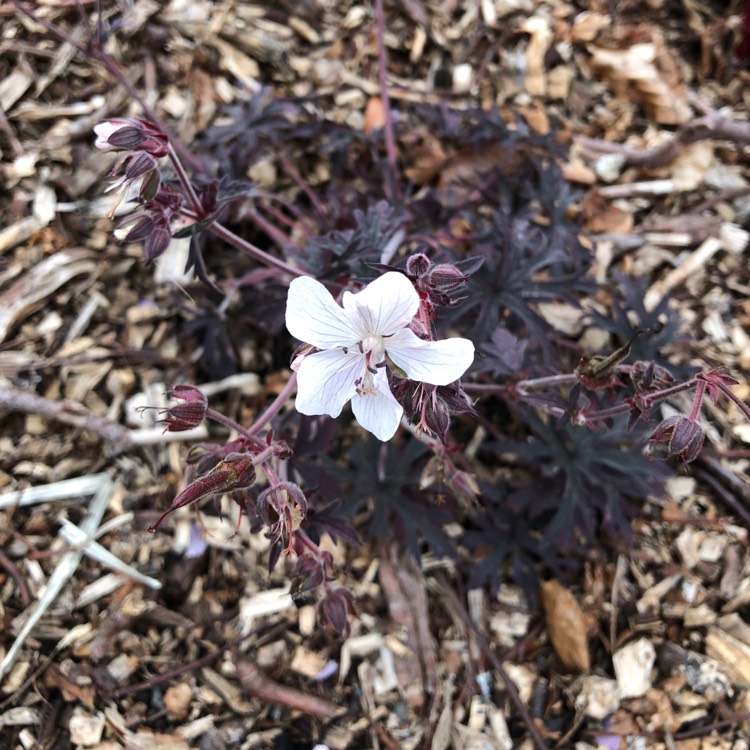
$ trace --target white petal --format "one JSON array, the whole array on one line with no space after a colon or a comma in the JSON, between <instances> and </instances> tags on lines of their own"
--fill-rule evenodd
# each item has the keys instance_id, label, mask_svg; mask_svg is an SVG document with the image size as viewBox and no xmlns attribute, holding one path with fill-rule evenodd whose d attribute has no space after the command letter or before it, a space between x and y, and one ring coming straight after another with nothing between
<instances>
[{"instance_id":1,"label":"white petal","mask_svg":"<svg viewBox=\"0 0 750 750\"><path fill-rule=\"evenodd\" d=\"M398 367L405 371L410 379L434 385L446 385L460 378L472 363L474 358L474 345L466 338L451 338L438 341L426 341L419 338L409 329L403 329L385 341L387 354Z\"/></svg>"},{"instance_id":2,"label":"white petal","mask_svg":"<svg viewBox=\"0 0 750 750\"><path fill-rule=\"evenodd\" d=\"M361 338L346 312L338 305L325 287L317 280L307 277L301 277L293 280L290 284L286 309L286 325L291 334L298 339L322 349L354 346Z\"/></svg>"},{"instance_id":3,"label":"white petal","mask_svg":"<svg viewBox=\"0 0 750 750\"><path fill-rule=\"evenodd\" d=\"M356 392L355 380L364 374L364 359L358 350L345 354L339 348L315 353L305 357L298 369L298 387L295 405L298 411L307 415L327 414L332 417L338 417L343 407Z\"/></svg>"},{"instance_id":4,"label":"white petal","mask_svg":"<svg viewBox=\"0 0 750 750\"><path fill-rule=\"evenodd\" d=\"M403 274L396 272L388 272L370 283L365 289L355 294L344 292L343 303L345 309L359 328L359 340L370 334L388 336L409 324L419 307L419 296L411 282Z\"/></svg>"},{"instance_id":5,"label":"white petal","mask_svg":"<svg viewBox=\"0 0 750 750\"><path fill-rule=\"evenodd\" d=\"M378 388L376 393L363 396L356 394L352 397L352 410L358 422L366 429L382 441L390 440L397 430L404 410L391 393L384 369L380 368L374 380Z\"/></svg>"}]
</instances>

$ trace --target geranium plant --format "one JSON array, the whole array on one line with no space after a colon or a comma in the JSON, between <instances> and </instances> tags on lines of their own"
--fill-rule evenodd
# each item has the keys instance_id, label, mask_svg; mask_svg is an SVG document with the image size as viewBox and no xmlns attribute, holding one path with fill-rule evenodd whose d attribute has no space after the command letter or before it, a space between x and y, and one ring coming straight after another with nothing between
<instances>
[{"instance_id":1,"label":"geranium plant","mask_svg":"<svg viewBox=\"0 0 750 750\"><path fill-rule=\"evenodd\" d=\"M194 376L223 377L239 370L241 345L250 336L267 345L272 369L289 373L279 393L250 427L228 419L188 382L175 385L168 394L177 402L163 415L166 430L184 431L208 419L233 430L231 441L196 444L187 455L187 484L153 526L154 530L176 509L227 493L272 542L271 568L286 556L299 590L317 591L320 620L342 632L354 603L320 544L323 534L354 544L360 535L398 539L417 556L425 547L467 562L471 581L497 586L507 573L530 587L543 569L563 574L585 558L601 530L611 539L627 540L630 522L649 492L657 492L665 474L655 455L694 461L705 443L700 413L705 397L729 397L746 417L750 410L730 389L735 381L720 369L693 374L662 356L679 327L665 302L646 311L637 284L620 276L608 290L612 314L590 313L588 322L613 334L608 351L589 353L551 327L538 303L563 302L575 306L598 289L589 272L594 257L569 209L578 199L557 166L564 152L554 133L535 135L519 120L510 127L497 111L436 105L405 106L394 121L384 90L385 126L369 134L328 120L300 102L264 89L224 109L221 119L194 140L201 159L194 158L143 101L143 117L109 119L95 126L95 148L119 153L109 185L132 210L119 220L114 234L124 242L143 242L145 262L155 262L177 237L191 237L188 264L199 282L173 300L181 319L180 342L193 351ZM277 163L282 175L276 191L263 190L245 177L262 159ZM69 42L105 65L139 99L122 72L94 39L88 47L70 38ZM669 400L680 412L658 420L654 410ZM321 157L329 167L327 180L309 179ZM426 133L429 146L410 164L410 154ZM370 523L354 529L351 522L366 506ZM445 534L445 523L460 519L463 534ZM68 40L47 21L24 9L34 20ZM693 405L685 408L678 399L692 390ZM464 158L471 168L452 168ZM231 274L224 258L231 247Z\"/></svg>"}]
</instances>

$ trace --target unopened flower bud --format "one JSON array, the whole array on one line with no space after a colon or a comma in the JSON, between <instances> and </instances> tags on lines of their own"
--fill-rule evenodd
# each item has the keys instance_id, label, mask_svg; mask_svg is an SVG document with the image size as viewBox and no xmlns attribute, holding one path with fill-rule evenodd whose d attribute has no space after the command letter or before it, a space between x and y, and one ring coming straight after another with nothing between
<instances>
[{"instance_id":1,"label":"unopened flower bud","mask_svg":"<svg viewBox=\"0 0 750 750\"><path fill-rule=\"evenodd\" d=\"M278 441L273 447L273 455L282 460L287 460L293 456L293 452L289 446L285 441Z\"/></svg>"},{"instance_id":2,"label":"unopened flower bud","mask_svg":"<svg viewBox=\"0 0 750 750\"><path fill-rule=\"evenodd\" d=\"M142 139L138 130L132 126L128 120L118 119L111 119L98 124L93 128L96 135L95 147L103 151L130 150L136 147ZM130 145L125 147L117 145L109 140L119 132L120 136L114 140L120 142L124 141Z\"/></svg>"},{"instance_id":3,"label":"unopened flower bud","mask_svg":"<svg viewBox=\"0 0 750 750\"><path fill-rule=\"evenodd\" d=\"M178 494L169 508L156 521L149 531L154 532L166 517L177 509L189 505L212 495L218 495L235 490L248 488L255 482L256 474L252 455L241 453L230 453L212 469L204 475L199 477Z\"/></svg>"},{"instance_id":4,"label":"unopened flower bud","mask_svg":"<svg viewBox=\"0 0 750 750\"><path fill-rule=\"evenodd\" d=\"M172 236L168 223L164 221L155 222L153 230L147 238L144 244L144 252L146 264L153 262L165 252L171 242Z\"/></svg>"},{"instance_id":5,"label":"unopened flower bud","mask_svg":"<svg viewBox=\"0 0 750 750\"><path fill-rule=\"evenodd\" d=\"M115 229L113 234L116 239L128 242L136 242L145 240L150 236L154 228L155 223L152 217L145 215L127 216Z\"/></svg>"},{"instance_id":6,"label":"unopened flower bud","mask_svg":"<svg viewBox=\"0 0 750 750\"><path fill-rule=\"evenodd\" d=\"M321 601L318 607L318 614L320 625L324 627L329 627L338 634L346 634L348 631L348 614L354 615L356 611L353 596L348 590L340 588L329 592Z\"/></svg>"},{"instance_id":7,"label":"unopened flower bud","mask_svg":"<svg viewBox=\"0 0 750 750\"><path fill-rule=\"evenodd\" d=\"M466 282L468 277L461 272L458 268L450 264L439 264L431 269L429 273L429 285L433 288L442 292L450 293L460 287Z\"/></svg>"},{"instance_id":8,"label":"unopened flower bud","mask_svg":"<svg viewBox=\"0 0 750 750\"><path fill-rule=\"evenodd\" d=\"M429 270L432 264L428 256L423 253L418 253L408 258L406 264L406 272L409 276L416 277L422 276L424 274Z\"/></svg>"},{"instance_id":9,"label":"unopened flower bud","mask_svg":"<svg viewBox=\"0 0 750 750\"><path fill-rule=\"evenodd\" d=\"M660 423L649 439L653 442L668 443L668 456L678 455L687 463L693 461L699 454L704 442L705 436L704 430L698 422L686 416L679 414L667 418Z\"/></svg>"},{"instance_id":10,"label":"unopened flower bud","mask_svg":"<svg viewBox=\"0 0 750 750\"><path fill-rule=\"evenodd\" d=\"M167 417L163 419L168 431L175 432L193 429L201 424L205 418L208 406L206 397L198 388L188 385L177 385L168 391L168 397L182 401L166 410Z\"/></svg>"},{"instance_id":11,"label":"unopened flower bud","mask_svg":"<svg viewBox=\"0 0 750 750\"><path fill-rule=\"evenodd\" d=\"M94 128L97 138L95 144L96 148L106 151L142 151L158 158L165 156L168 152L168 137L159 127L145 120L138 118L128 119L111 119L98 124Z\"/></svg>"}]
</instances>

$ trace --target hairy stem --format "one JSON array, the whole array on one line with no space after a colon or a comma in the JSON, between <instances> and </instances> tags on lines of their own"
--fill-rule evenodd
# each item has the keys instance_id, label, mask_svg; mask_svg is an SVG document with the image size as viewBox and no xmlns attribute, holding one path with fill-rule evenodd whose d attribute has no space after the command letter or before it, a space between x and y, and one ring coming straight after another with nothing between
<instances>
[{"instance_id":1,"label":"hairy stem","mask_svg":"<svg viewBox=\"0 0 750 750\"><path fill-rule=\"evenodd\" d=\"M295 390L297 383L297 373L293 371L289 380L274 400L258 418L248 430L251 433L256 433L280 411L284 404Z\"/></svg>"},{"instance_id":2,"label":"hairy stem","mask_svg":"<svg viewBox=\"0 0 750 750\"><path fill-rule=\"evenodd\" d=\"M241 435L243 437L249 440L257 447L264 449L267 447L265 441L230 418L215 410L209 408L206 413L206 418L210 419L225 426Z\"/></svg>"}]
</instances>

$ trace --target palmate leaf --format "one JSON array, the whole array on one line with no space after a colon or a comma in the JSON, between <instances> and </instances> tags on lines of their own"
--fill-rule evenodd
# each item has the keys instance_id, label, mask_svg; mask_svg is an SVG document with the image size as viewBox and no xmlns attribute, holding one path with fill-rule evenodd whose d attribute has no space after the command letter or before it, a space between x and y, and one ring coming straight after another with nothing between
<instances>
[{"instance_id":1,"label":"palmate leaf","mask_svg":"<svg viewBox=\"0 0 750 750\"><path fill-rule=\"evenodd\" d=\"M509 575L518 584L528 591L534 591L538 585L540 574L551 571L559 578L563 578L579 566L579 561L555 545L547 543L543 535L546 520L551 516L551 505L541 508L538 500L547 494L545 483L533 481L517 487L480 483L482 512L470 520L471 526L462 537L462 543L470 552L468 559L470 572L469 585L473 587L487 584L494 593Z\"/></svg>"},{"instance_id":2,"label":"palmate leaf","mask_svg":"<svg viewBox=\"0 0 750 750\"><path fill-rule=\"evenodd\" d=\"M627 539L630 534L630 524L648 495L659 492L668 474L667 468L659 463L649 461L631 435L625 435L623 418L605 432L594 432L585 427L570 425L559 426L551 421L545 421L531 411L523 411L523 420L531 430L526 442L508 440L496 441L489 446L499 453L512 454L514 461L535 476L545 480L545 503L554 503L555 509L544 529L545 541L559 549L576 549L585 539L593 543L599 530L620 539Z\"/></svg>"},{"instance_id":3,"label":"palmate leaf","mask_svg":"<svg viewBox=\"0 0 750 750\"><path fill-rule=\"evenodd\" d=\"M352 491L341 500L340 512L351 518L369 501L372 505L372 515L367 534L371 538L381 539L396 538L418 558L422 540L426 541L435 554L451 556L456 555L455 546L442 527L455 518L455 509L449 501L438 502L434 494L418 489L421 470L429 455L427 448L415 439L409 438L405 445L397 446L392 442L383 443L371 436L366 441L353 446L349 453L351 464L347 471L347 479Z\"/></svg>"},{"instance_id":4,"label":"palmate leaf","mask_svg":"<svg viewBox=\"0 0 750 750\"><path fill-rule=\"evenodd\" d=\"M547 341L549 326L535 309L535 303L561 300L575 306L581 294L591 290L593 284L585 278L592 258L578 238L578 228L560 211L566 202L562 199L552 207L551 215L540 212L540 200L529 197L539 185L556 184L562 189L562 181L556 166L530 166L524 190L513 189L512 185L498 180L486 190L488 198L495 201L489 218L464 208L463 217L471 227L474 238L473 248L485 260L482 273L472 277L469 297L460 312L461 323L472 322L471 335L477 340L487 340L501 322L512 334L532 339L541 346L547 359L552 359L552 350Z\"/></svg>"},{"instance_id":5,"label":"palmate leaf","mask_svg":"<svg viewBox=\"0 0 750 750\"><path fill-rule=\"evenodd\" d=\"M198 150L203 157L216 163L218 172L225 178L245 180L248 169L256 162L276 143L287 147L298 121L307 117L299 103L276 97L270 88L263 88L241 103L225 106L217 120L223 124L210 127L201 137Z\"/></svg>"},{"instance_id":6,"label":"palmate leaf","mask_svg":"<svg viewBox=\"0 0 750 750\"><path fill-rule=\"evenodd\" d=\"M378 261L383 250L404 222L406 215L403 209L394 207L385 201L379 201L364 211L354 210L354 228L343 230L333 230L327 234L312 238L302 253L306 266L315 272L319 279L336 278L343 276L373 276L367 266Z\"/></svg>"},{"instance_id":7,"label":"palmate leaf","mask_svg":"<svg viewBox=\"0 0 750 750\"><path fill-rule=\"evenodd\" d=\"M520 340L505 329L500 327L495 330L488 342L480 347L483 357L476 362L473 368L473 372L489 372L497 377L515 375L523 369L524 357L529 340Z\"/></svg>"},{"instance_id":8,"label":"palmate leaf","mask_svg":"<svg viewBox=\"0 0 750 750\"><path fill-rule=\"evenodd\" d=\"M337 422L326 416L306 416L292 410L279 421L277 434L287 442L292 449L293 454L289 460L288 467L292 475L303 480L306 487L315 491L326 505L343 495L343 485L346 475L340 464L331 458L339 432Z\"/></svg>"},{"instance_id":9,"label":"palmate leaf","mask_svg":"<svg viewBox=\"0 0 750 750\"><path fill-rule=\"evenodd\" d=\"M644 331L633 340L630 349L629 362L640 361L652 362L667 369L677 378L687 377L696 369L681 365L665 358L661 352L669 346L686 339L679 316L669 303L669 297L665 295L652 309L646 309L644 301L646 286L645 280L632 278L622 273L614 273L615 283L612 292L611 314L604 315L594 310L587 315L587 321L592 325L612 333L616 339L615 344L627 342L639 331Z\"/></svg>"}]
</instances>

